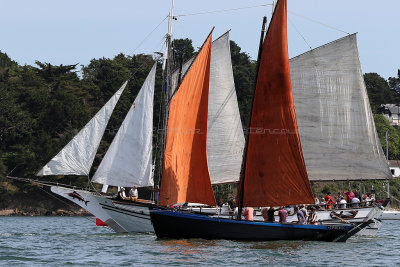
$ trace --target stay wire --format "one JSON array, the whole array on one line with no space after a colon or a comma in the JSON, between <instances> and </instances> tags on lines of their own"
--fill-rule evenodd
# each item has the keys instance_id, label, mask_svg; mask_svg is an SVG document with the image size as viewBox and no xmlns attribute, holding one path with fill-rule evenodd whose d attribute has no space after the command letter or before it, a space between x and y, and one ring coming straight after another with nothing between
<instances>
[{"instance_id":1,"label":"stay wire","mask_svg":"<svg viewBox=\"0 0 400 267\"><path fill-rule=\"evenodd\" d=\"M133 55L136 50L142 45L155 30L170 16L168 15L152 30L138 45L131 53Z\"/></svg>"},{"instance_id":2,"label":"stay wire","mask_svg":"<svg viewBox=\"0 0 400 267\"><path fill-rule=\"evenodd\" d=\"M312 48L310 44L309 44L305 38L298 29L292 21L288 18L288 20L293 27L296 31L302 38L307 45L309 46L310 50L312 50Z\"/></svg>"},{"instance_id":3,"label":"stay wire","mask_svg":"<svg viewBox=\"0 0 400 267\"><path fill-rule=\"evenodd\" d=\"M301 17L305 19L309 20L313 22L324 26L337 31L344 33L348 35L349 35L351 34L347 32L337 28L321 22L310 18L299 14L294 12L288 11L290 13L296 16Z\"/></svg>"},{"instance_id":4,"label":"stay wire","mask_svg":"<svg viewBox=\"0 0 400 267\"><path fill-rule=\"evenodd\" d=\"M206 14L221 13L225 12L241 10L246 9L254 8L259 7L272 6L272 4L262 4L264 5L251 6L236 8L231 9L227 9L211 11L198 12L198 13L185 14L175 15L174 17L178 18L179 17L188 16L201 15Z\"/></svg>"}]
</instances>

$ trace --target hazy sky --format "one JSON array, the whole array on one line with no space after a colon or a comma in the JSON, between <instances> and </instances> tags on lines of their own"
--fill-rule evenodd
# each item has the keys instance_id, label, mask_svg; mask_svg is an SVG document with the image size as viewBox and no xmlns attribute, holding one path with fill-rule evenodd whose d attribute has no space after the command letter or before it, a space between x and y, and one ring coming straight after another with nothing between
<instances>
[{"instance_id":1,"label":"hazy sky","mask_svg":"<svg viewBox=\"0 0 400 267\"><path fill-rule=\"evenodd\" d=\"M93 58L112 57L121 52L126 54L149 53L163 50L163 38L167 30L167 20L162 21L168 14L171 4L171 0L147 0L143 1L125 0L16 0L10 1L0 0L1 7L0 24L0 50L19 63L33 65L36 60L57 65L78 64L87 65ZM397 76L397 71L400 67L400 0L373 1L369 0L288 0L288 33L290 58L310 49L304 39L314 48L347 35L333 27L349 33L358 32L358 44L363 72L376 72L385 78ZM175 38L191 38L195 47L200 46L214 25L214 39L231 28L230 37L255 60L257 53L261 23L265 14L270 20L272 7L268 6L199 15L181 16L174 22L173 33ZM203 0L199 1L185 0L175 0L175 15L182 15L271 4L273 0ZM158 28L139 46L149 33L153 31L159 23ZM322 25L313 21L320 22L329 26Z\"/></svg>"}]
</instances>

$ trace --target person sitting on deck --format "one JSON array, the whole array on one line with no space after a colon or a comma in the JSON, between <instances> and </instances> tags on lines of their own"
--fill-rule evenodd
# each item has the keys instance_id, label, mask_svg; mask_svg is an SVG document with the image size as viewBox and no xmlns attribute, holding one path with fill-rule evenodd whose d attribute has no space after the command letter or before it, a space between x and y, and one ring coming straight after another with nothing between
<instances>
[{"instance_id":1,"label":"person sitting on deck","mask_svg":"<svg viewBox=\"0 0 400 267\"><path fill-rule=\"evenodd\" d=\"M228 199L228 203L230 211L234 211L236 206L235 204L235 200L234 200L233 196L230 196L229 201Z\"/></svg>"},{"instance_id":2,"label":"person sitting on deck","mask_svg":"<svg viewBox=\"0 0 400 267\"><path fill-rule=\"evenodd\" d=\"M268 220L266 221L270 222L274 222L275 221L275 217L274 214L275 210L274 207L270 207L267 213L268 215Z\"/></svg>"},{"instance_id":3,"label":"person sitting on deck","mask_svg":"<svg viewBox=\"0 0 400 267\"><path fill-rule=\"evenodd\" d=\"M223 199L221 197L219 201L217 204L218 207L222 207L224 203Z\"/></svg>"},{"instance_id":4,"label":"person sitting on deck","mask_svg":"<svg viewBox=\"0 0 400 267\"><path fill-rule=\"evenodd\" d=\"M353 197L351 201L353 207L359 207L360 200L356 197Z\"/></svg>"},{"instance_id":5,"label":"person sitting on deck","mask_svg":"<svg viewBox=\"0 0 400 267\"><path fill-rule=\"evenodd\" d=\"M306 208L304 204L302 209L301 207L301 211L303 212L305 219L305 221L307 221L309 216Z\"/></svg>"},{"instance_id":6,"label":"person sitting on deck","mask_svg":"<svg viewBox=\"0 0 400 267\"><path fill-rule=\"evenodd\" d=\"M308 224L312 224L315 225L319 224L317 220L317 214L316 209L315 207L311 207L311 212L308 218Z\"/></svg>"},{"instance_id":7,"label":"person sitting on deck","mask_svg":"<svg viewBox=\"0 0 400 267\"><path fill-rule=\"evenodd\" d=\"M330 197L330 192L328 192L328 193L325 197L326 208L329 209L331 209L332 208L333 200L331 196Z\"/></svg>"},{"instance_id":8,"label":"person sitting on deck","mask_svg":"<svg viewBox=\"0 0 400 267\"><path fill-rule=\"evenodd\" d=\"M347 204L346 200L344 198L342 199L341 199L339 203L340 203L339 208L346 208L346 204Z\"/></svg>"},{"instance_id":9,"label":"person sitting on deck","mask_svg":"<svg viewBox=\"0 0 400 267\"><path fill-rule=\"evenodd\" d=\"M365 206L370 206L371 204L371 200L369 192L368 194L364 195L363 201L365 202Z\"/></svg>"},{"instance_id":10,"label":"person sitting on deck","mask_svg":"<svg viewBox=\"0 0 400 267\"><path fill-rule=\"evenodd\" d=\"M314 201L315 203L313 204L318 205L320 204L320 202L317 196L314 194Z\"/></svg>"},{"instance_id":11,"label":"person sitting on deck","mask_svg":"<svg viewBox=\"0 0 400 267\"><path fill-rule=\"evenodd\" d=\"M351 203L351 202L354 197L355 196L353 191L349 190L350 191L345 192L345 194L347 198L346 201L347 199L347 203Z\"/></svg>"},{"instance_id":12,"label":"person sitting on deck","mask_svg":"<svg viewBox=\"0 0 400 267\"><path fill-rule=\"evenodd\" d=\"M305 224L306 220L305 219L304 212L303 214L302 208L304 208L304 205L301 205L297 212L298 224Z\"/></svg>"},{"instance_id":13,"label":"person sitting on deck","mask_svg":"<svg viewBox=\"0 0 400 267\"><path fill-rule=\"evenodd\" d=\"M338 191L338 194L336 198L336 204L338 208L340 203L340 202L343 198L340 191L339 193Z\"/></svg>"},{"instance_id":14,"label":"person sitting on deck","mask_svg":"<svg viewBox=\"0 0 400 267\"><path fill-rule=\"evenodd\" d=\"M245 220L248 221L253 221L253 215L254 209L250 207L246 207L244 211Z\"/></svg>"},{"instance_id":15,"label":"person sitting on deck","mask_svg":"<svg viewBox=\"0 0 400 267\"><path fill-rule=\"evenodd\" d=\"M117 195L117 199L122 200L124 200L126 198L125 189L124 187L121 187L120 190Z\"/></svg>"},{"instance_id":16,"label":"person sitting on deck","mask_svg":"<svg viewBox=\"0 0 400 267\"><path fill-rule=\"evenodd\" d=\"M278 210L279 219L279 223L286 223L287 221L287 217L288 213L286 209L284 207L280 207L279 212Z\"/></svg>"},{"instance_id":17,"label":"person sitting on deck","mask_svg":"<svg viewBox=\"0 0 400 267\"><path fill-rule=\"evenodd\" d=\"M264 220L264 222L268 222L268 208L263 208L261 212L262 216Z\"/></svg>"},{"instance_id":18,"label":"person sitting on deck","mask_svg":"<svg viewBox=\"0 0 400 267\"><path fill-rule=\"evenodd\" d=\"M136 184L134 187L130 189L129 193L129 197L131 201L137 201L138 197L138 192Z\"/></svg>"}]
</instances>

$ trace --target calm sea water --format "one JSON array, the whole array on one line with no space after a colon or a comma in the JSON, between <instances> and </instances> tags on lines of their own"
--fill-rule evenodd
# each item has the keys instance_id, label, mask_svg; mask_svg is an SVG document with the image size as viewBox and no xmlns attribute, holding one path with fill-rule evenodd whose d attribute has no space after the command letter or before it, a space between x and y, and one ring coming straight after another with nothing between
<instances>
[{"instance_id":1,"label":"calm sea water","mask_svg":"<svg viewBox=\"0 0 400 267\"><path fill-rule=\"evenodd\" d=\"M155 235L145 234L115 234L104 228L95 226L93 222L83 217L0 217L0 265L35 266L61 266L65 265L78 266L129 266L136 265L140 266L163 265L210 265L221 266L244 265L307 266L400 266L400 221L385 221L382 228L376 237L354 237L345 243L307 242L297 241L261 242L243 242L219 240L217 241L197 240L157 240Z\"/></svg>"}]
</instances>

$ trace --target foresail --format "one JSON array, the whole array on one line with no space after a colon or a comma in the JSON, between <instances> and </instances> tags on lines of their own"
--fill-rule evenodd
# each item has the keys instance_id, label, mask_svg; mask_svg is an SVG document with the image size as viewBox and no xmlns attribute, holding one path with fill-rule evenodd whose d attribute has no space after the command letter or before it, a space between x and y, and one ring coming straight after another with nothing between
<instances>
[{"instance_id":1,"label":"foresail","mask_svg":"<svg viewBox=\"0 0 400 267\"><path fill-rule=\"evenodd\" d=\"M308 204L314 201L306 170L301 148L300 140L298 131L290 81L290 76L287 45L286 1L280 0L278 2L263 44L252 110L250 132L248 143L244 175L243 196L242 206L258 207L263 206L282 206L301 203Z\"/></svg>"},{"instance_id":2,"label":"foresail","mask_svg":"<svg viewBox=\"0 0 400 267\"><path fill-rule=\"evenodd\" d=\"M210 176L212 184L235 182L239 180L245 140L243 132L238 105L233 75L229 39L229 32L228 32L212 42L211 53L209 95L207 133L207 151Z\"/></svg>"},{"instance_id":3,"label":"foresail","mask_svg":"<svg viewBox=\"0 0 400 267\"><path fill-rule=\"evenodd\" d=\"M92 180L93 182L117 186L132 187L135 185L139 187L153 186L152 167L152 141L153 119L153 104L156 66L156 62L152 68L121 126L96 172Z\"/></svg>"},{"instance_id":4,"label":"foresail","mask_svg":"<svg viewBox=\"0 0 400 267\"><path fill-rule=\"evenodd\" d=\"M70 142L51 160L36 174L37 176L52 175L89 175L90 170L99 145L110 117L120 97L128 82L127 80L116 93L111 98Z\"/></svg>"},{"instance_id":5,"label":"foresail","mask_svg":"<svg viewBox=\"0 0 400 267\"><path fill-rule=\"evenodd\" d=\"M207 152L210 176L212 184L217 184L237 182L239 179L244 145L245 141L240 117L233 75L230 50L229 37L229 31L217 39L212 42L211 49L208 113L207 134ZM179 69L171 74L171 87L174 91L178 84ZM181 75L183 76L187 71L195 57L186 61L182 66Z\"/></svg>"},{"instance_id":6,"label":"foresail","mask_svg":"<svg viewBox=\"0 0 400 267\"><path fill-rule=\"evenodd\" d=\"M212 34L208 38L175 94L170 103L170 108L168 120L168 127L164 157L159 203L162 206L168 206L172 204L183 202L191 202L215 205L215 201L211 185L208 169L206 148L207 136L207 117L210 67L211 42Z\"/></svg>"},{"instance_id":7,"label":"foresail","mask_svg":"<svg viewBox=\"0 0 400 267\"><path fill-rule=\"evenodd\" d=\"M292 86L296 112L305 161L310 180L348 180L389 179L391 175L378 138L362 73L357 46L356 35L353 34L312 50L290 60Z\"/></svg>"}]
</instances>

